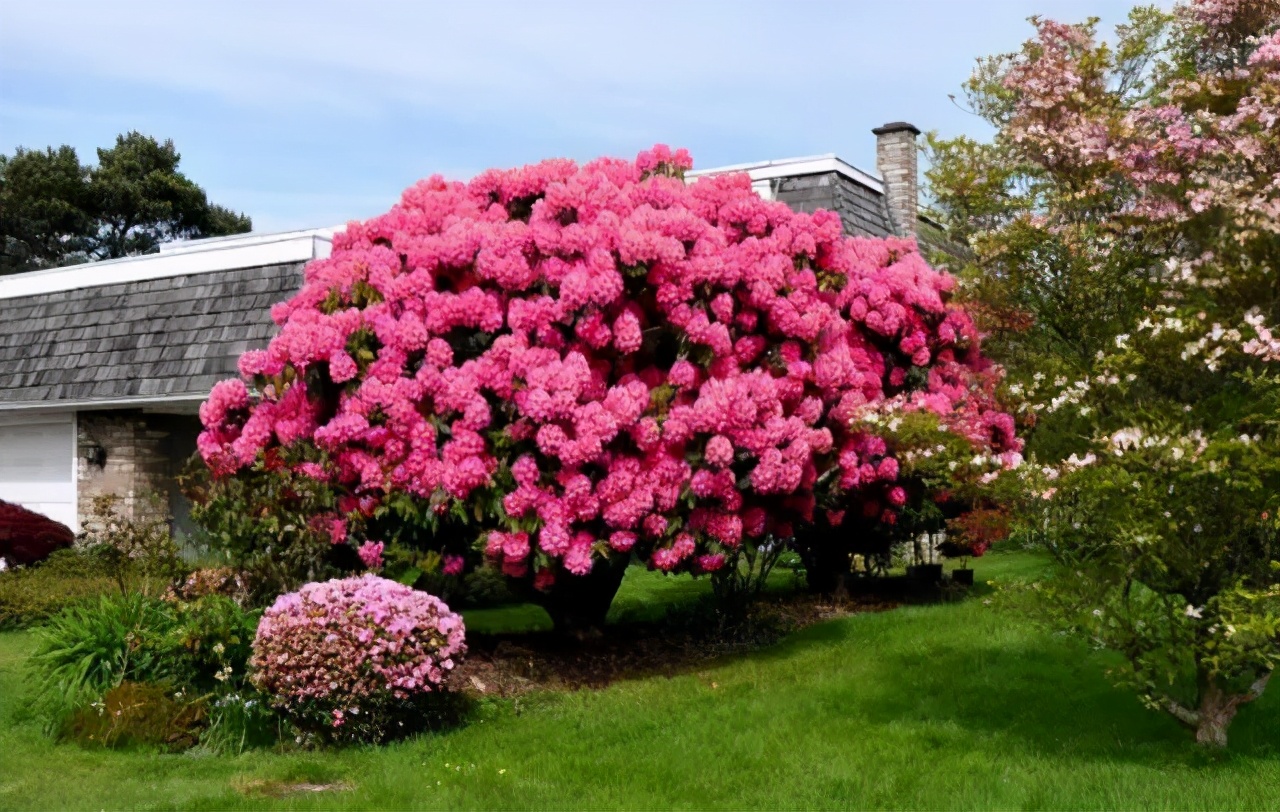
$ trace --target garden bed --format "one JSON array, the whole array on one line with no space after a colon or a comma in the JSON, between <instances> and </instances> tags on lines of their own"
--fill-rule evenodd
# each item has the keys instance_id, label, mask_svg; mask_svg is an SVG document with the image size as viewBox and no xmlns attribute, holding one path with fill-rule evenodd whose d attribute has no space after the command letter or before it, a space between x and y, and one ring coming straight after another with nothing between
<instances>
[{"instance_id":1,"label":"garden bed","mask_svg":"<svg viewBox=\"0 0 1280 812\"><path fill-rule=\"evenodd\" d=\"M748 617L735 623L722 623L704 613L682 608L657 621L630 622L609 627L607 634L574 638L547 632L489 634L468 634L468 656L455 674L455 685L472 694L506 697L541 690L603 688L619 680L676 675L692 671L719 657L744 653L778 642L786 635L819 622L856 613L889 610L900 604L871 594L857 595L839 601L797 593L772 599L757 605Z\"/></svg>"}]
</instances>

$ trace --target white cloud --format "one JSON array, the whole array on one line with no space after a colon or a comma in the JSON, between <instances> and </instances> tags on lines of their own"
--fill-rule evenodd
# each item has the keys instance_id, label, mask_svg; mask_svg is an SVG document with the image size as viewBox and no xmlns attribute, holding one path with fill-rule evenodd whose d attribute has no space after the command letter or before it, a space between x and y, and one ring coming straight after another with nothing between
<instances>
[{"instance_id":1,"label":"white cloud","mask_svg":"<svg viewBox=\"0 0 1280 812\"><path fill-rule=\"evenodd\" d=\"M1129 4L1123 0L992 0L979 4L945 0L884 3L849 0L674 2L670 0L543 0L539 2L316 2L220 0L214 3L45 0L6 3L0 42L0 148L70 142L84 149L108 142L112 133L136 127L176 140L188 172L220 201L250 211L259 223L327 217L333 204L316 195L356 202L445 167L461 173L563 153L584 159L605 152L626 154L659 140L691 147L702 165L834 151L867 168L872 160L871 127L896 118L957 133L979 125L948 102L978 55L1015 47L1031 30L1021 19L1034 12L1074 19L1097 13L1113 23Z\"/></svg>"}]
</instances>

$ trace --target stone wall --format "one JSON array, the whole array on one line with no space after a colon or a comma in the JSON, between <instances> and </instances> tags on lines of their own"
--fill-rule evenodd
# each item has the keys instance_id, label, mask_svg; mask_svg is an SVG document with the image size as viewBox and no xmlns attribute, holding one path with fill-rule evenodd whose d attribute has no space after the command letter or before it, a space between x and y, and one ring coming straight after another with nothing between
<instances>
[{"instance_id":1,"label":"stone wall","mask_svg":"<svg viewBox=\"0 0 1280 812\"><path fill-rule=\"evenodd\" d=\"M80 412L77 416L78 452L78 511L83 529L89 523L94 497L113 494L119 497L118 512L126 518L185 516L186 511L176 487L176 478L193 446L197 423L194 417L148 414L140 412L113 411L109 412Z\"/></svg>"}]
</instances>

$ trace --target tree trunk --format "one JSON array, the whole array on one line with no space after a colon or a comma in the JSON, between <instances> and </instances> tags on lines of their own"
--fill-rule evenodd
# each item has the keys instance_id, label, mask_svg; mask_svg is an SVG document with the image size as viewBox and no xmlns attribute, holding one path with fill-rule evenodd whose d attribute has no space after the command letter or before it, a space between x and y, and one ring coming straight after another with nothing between
<instances>
[{"instance_id":1,"label":"tree trunk","mask_svg":"<svg viewBox=\"0 0 1280 812\"><path fill-rule=\"evenodd\" d=\"M564 572L559 573L555 583L548 593L530 589L529 600L543 607L551 618L556 632L563 635L581 638L599 634L603 629L609 608L622 582L631 557L624 555L614 555L596 562L589 574L578 576Z\"/></svg>"},{"instance_id":2,"label":"tree trunk","mask_svg":"<svg viewBox=\"0 0 1280 812\"><path fill-rule=\"evenodd\" d=\"M1237 711L1238 705L1216 685L1211 684L1203 693L1199 710L1195 732L1196 741L1199 745L1225 749L1227 743L1227 730Z\"/></svg>"},{"instance_id":3,"label":"tree trunk","mask_svg":"<svg viewBox=\"0 0 1280 812\"><path fill-rule=\"evenodd\" d=\"M836 592L842 584L848 569L847 564L847 556L832 554L815 553L801 558L805 568L806 581L810 592L822 595L830 595Z\"/></svg>"},{"instance_id":4,"label":"tree trunk","mask_svg":"<svg viewBox=\"0 0 1280 812\"><path fill-rule=\"evenodd\" d=\"M1205 676L1201 678L1200 704L1198 709L1193 711L1172 701L1166 703L1167 710L1184 724L1194 730L1197 743L1206 747L1225 748L1228 742L1227 731L1240 706L1261 696L1272 674L1268 672L1258 678L1245 693L1230 694L1223 690L1220 684L1211 677Z\"/></svg>"},{"instance_id":5,"label":"tree trunk","mask_svg":"<svg viewBox=\"0 0 1280 812\"><path fill-rule=\"evenodd\" d=\"M825 523L807 528L797 536L795 546L804 566L807 584L810 592L823 595L832 595L843 585L845 577L849 572L849 552L837 540L839 531L826 527Z\"/></svg>"}]
</instances>

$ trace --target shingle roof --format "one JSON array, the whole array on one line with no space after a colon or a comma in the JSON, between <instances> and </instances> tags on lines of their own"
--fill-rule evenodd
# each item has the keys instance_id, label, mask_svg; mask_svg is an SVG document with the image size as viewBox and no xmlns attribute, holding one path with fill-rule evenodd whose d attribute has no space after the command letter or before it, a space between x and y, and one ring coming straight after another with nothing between
<instances>
[{"instance_id":1,"label":"shingle roof","mask_svg":"<svg viewBox=\"0 0 1280 812\"><path fill-rule=\"evenodd\" d=\"M772 191L775 199L786 203L797 211L812 212L821 209L833 210L839 214L847 234L859 236L881 237L892 236L895 232L892 226L883 194L835 171L775 179ZM922 250L931 261L945 265L964 261L967 256L967 248L951 241L944 229L925 216L918 220L916 237Z\"/></svg>"},{"instance_id":2,"label":"shingle roof","mask_svg":"<svg viewBox=\"0 0 1280 812\"><path fill-rule=\"evenodd\" d=\"M286 264L199 273L77 289L0 300L0 407L63 401L97 401L206 394L216 381L236 374L236 359L247 349L265 346L275 329L269 314L270 305L287 298L300 287L302 263Z\"/></svg>"},{"instance_id":3,"label":"shingle roof","mask_svg":"<svg viewBox=\"0 0 1280 812\"><path fill-rule=\"evenodd\" d=\"M825 209L837 212L842 219L846 233L863 236L884 237L893 233L881 195L834 171L795 177L780 178L775 181L774 198L786 203L797 211L808 212Z\"/></svg>"}]
</instances>

